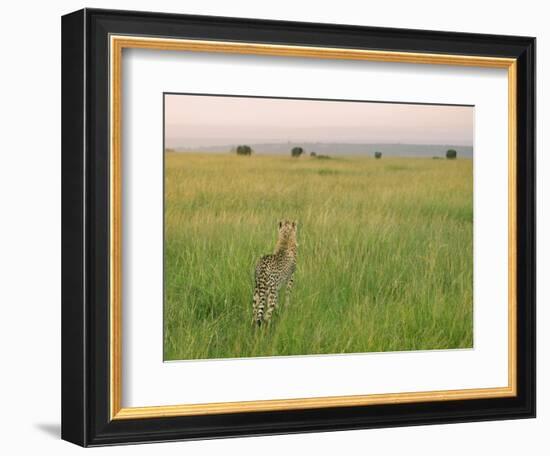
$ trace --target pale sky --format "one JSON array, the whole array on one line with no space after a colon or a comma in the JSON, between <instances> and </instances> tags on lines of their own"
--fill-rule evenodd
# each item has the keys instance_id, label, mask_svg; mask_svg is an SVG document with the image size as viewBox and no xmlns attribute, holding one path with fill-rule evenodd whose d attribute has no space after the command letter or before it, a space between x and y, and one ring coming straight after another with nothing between
<instances>
[{"instance_id":1,"label":"pale sky","mask_svg":"<svg viewBox=\"0 0 550 456\"><path fill-rule=\"evenodd\" d=\"M436 144L473 146L474 109L470 106L447 106L382 103L303 100L187 95L171 95L165 95L165 144L167 148L214 146L220 145L295 142L382 143Z\"/></svg>"}]
</instances>

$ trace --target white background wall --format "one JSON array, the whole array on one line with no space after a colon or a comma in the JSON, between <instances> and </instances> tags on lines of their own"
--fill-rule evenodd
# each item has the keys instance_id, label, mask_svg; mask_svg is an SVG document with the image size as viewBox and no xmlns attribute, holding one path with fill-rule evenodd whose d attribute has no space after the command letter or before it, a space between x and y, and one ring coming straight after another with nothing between
<instances>
[{"instance_id":1,"label":"white background wall","mask_svg":"<svg viewBox=\"0 0 550 456\"><path fill-rule=\"evenodd\" d=\"M545 3L540 1L415 1L357 2L342 0L334 2L283 0L267 2L239 0L192 0L173 2L165 0L89 0L46 2L4 2L0 19L1 48L0 87L0 207L1 211L0 236L0 354L0 450L5 454L41 453L72 454L80 449L59 439L60 413L60 15L84 7L150 10L172 12L427 29L536 36L538 40L538 313L538 419L532 420L447 425L360 431L132 446L94 450L94 454L150 454L262 454L386 454L429 455L500 454L548 454L550 422L549 364L550 336L544 325L548 321L550 241L544 234L550 232L550 222L547 201L550 184L541 177L550 175L550 160L543 152L543 121L550 119L548 94L542 82L550 78L549 61L550 31Z\"/></svg>"}]
</instances>

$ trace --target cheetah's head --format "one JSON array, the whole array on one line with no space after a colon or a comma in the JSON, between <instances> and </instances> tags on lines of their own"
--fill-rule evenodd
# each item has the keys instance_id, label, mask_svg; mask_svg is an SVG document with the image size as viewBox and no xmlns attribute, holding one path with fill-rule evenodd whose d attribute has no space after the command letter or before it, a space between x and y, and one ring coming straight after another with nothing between
<instances>
[{"instance_id":1,"label":"cheetah's head","mask_svg":"<svg viewBox=\"0 0 550 456\"><path fill-rule=\"evenodd\" d=\"M282 220L279 223L279 239L287 239L296 242L297 229L298 221Z\"/></svg>"}]
</instances>

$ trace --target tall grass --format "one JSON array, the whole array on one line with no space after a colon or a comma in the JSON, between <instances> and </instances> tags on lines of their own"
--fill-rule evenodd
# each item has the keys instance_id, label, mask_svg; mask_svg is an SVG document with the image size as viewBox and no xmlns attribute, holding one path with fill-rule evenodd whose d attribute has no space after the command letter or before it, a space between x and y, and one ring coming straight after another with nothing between
<instances>
[{"instance_id":1,"label":"tall grass","mask_svg":"<svg viewBox=\"0 0 550 456\"><path fill-rule=\"evenodd\" d=\"M324 161L306 157L209 155L167 153L166 157L165 192L165 263L164 354L166 360L212 358L462 348L473 345L473 314L472 299L473 277L472 237L473 229L472 160L458 160L343 158ZM298 219L298 255L294 289L289 307L279 306L269 328L259 330L252 326L253 266L260 256L274 250L278 219Z\"/></svg>"}]
</instances>

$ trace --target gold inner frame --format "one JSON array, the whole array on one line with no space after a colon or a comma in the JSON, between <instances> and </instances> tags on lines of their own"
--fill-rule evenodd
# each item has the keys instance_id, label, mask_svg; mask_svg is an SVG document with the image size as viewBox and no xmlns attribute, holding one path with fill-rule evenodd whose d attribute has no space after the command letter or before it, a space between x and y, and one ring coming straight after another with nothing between
<instances>
[{"instance_id":1,"label":"gold inner frame","mask_svg":"<svg viewBox=\"0 0 550 456\"><path fill-rule=\"evenodd\" d=\"M111 35L110 41L110 263L110 419L129 419L265 411L320 408L470 399L511 397L517 395L517 337L516 332L517 310L517 290L516 286L517 250L516 246L517 226L516 212L517 148L516 134L517 106L517 59L476 56L398 52L264 44ZM122 81L121 75L122 52L125 48L280 56L325 59L356 60L498 68L507 69L508 73L508 298L508 386L502 387L435 391L287 399L139 407L122 407L121 337L122 317L122 257L121 253L122 217L121 109Z\"/></svg>"}]
</instances>

